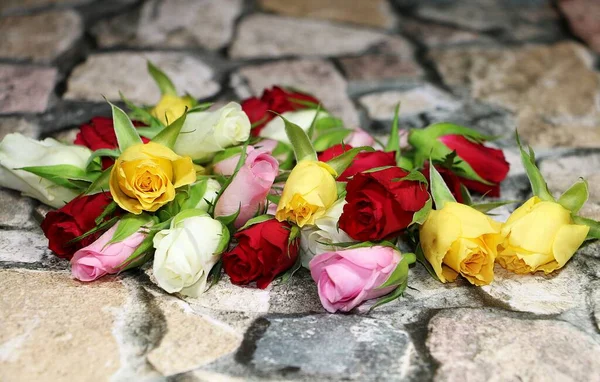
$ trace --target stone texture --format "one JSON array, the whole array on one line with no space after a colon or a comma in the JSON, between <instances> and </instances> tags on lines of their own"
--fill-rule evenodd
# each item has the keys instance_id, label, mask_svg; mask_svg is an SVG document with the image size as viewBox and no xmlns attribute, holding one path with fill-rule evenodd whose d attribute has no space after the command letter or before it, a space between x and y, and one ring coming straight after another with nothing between
<instances>
[{"instance_id":1,"label":"stone texture","mask_svg":"<svg viewBox=\"0 0 600 382\"><path fill-rule=\"evenodd\" d=\"M265 88L275 85L281 85L295 87L315 95L332 114L343 119L347 124L354 125L358 123L358 117L350 99L347 95L347 83L331 63L321 60L303 59L299 60L289 60L245 67L237 71L232 78L232 85L240 99L255 95L259 96Z\"/></svg>"},{"instance_id":2,"label":"stone texture","mask_svg":"<svg viewBox=\"0 0 600 382\"><path fill-rule=\"evenodd\" d=\"M153 104L157 102L160 96L158 88L146 70L146 61L149 60L162 69L171 78L180 94L188 93L197 98L205 98L216 94L220 88L219 84L213 81L213 72L211 68L197 58L190 54L171 52L129 52L125 53L109 53L92 55L82 64L75 68L68 82L65 98L75 100L103 101L103 96L110 100L120 100L119 90L131 101L146 104Z\"/></svg>"},{"instance_id":3,"label":"stone texture","mask_svg":"<svg viewBox=\"0 0 600 382\"><path fill-rule=\"evenodd\" d=\"M19 133L28 137L37 138L39 134L39 126L35 123L31 121L21 118L17 118L10 117L6 118L0 118L0 142L7 134L14 133Z\"/></svg>"},{"instance_id":4,"label":"stone texture","mask_svg":"<svg viewBox=\"0 0 600 382\"><path fill-rule=\"evenodd\" d=\"M358 29L323 21L295 19L264 14L256 14L244 18L238 28L237 35L229 53L233 58L278 57L294 55L319 56L330 56L348 54L360 54L370 48L375 48L379 46L393 46L400 54L408 50L408 43L398 36L393 37L385 34L365 29Z\"/></svg>"},{"instance_id":5,"label":"stone texture","mask_svg":"<svg viewBox=\"0 0 600 382\"><path fill-rule=\"evenodd\" d=\"M95 0L3 0L0 4L0 14L6 14L21 13L42 8L51 7L63 7L79 5L83 5L91 2Z\"/></svg>"},{"instance_id":6,"label":"stone texture","mask_svg":"<svg viewBox=\"0 0 600 382\"><path fill-rule=\"evenodd\" d=\"M50 250L47 248L48 242L40 228L33 231L11 230L0 230L0 261L6 262L27 263L40 263L44 258L50 254Z\"/></svg>"},{"instance_id":7,"label":"stone texture","mask_svg":"<svg viewBox=\"0 0 600 382\"><path fill-rule=\"evenodd\" d=\"M0 188L0 205L2 205L2 209L0 209L0 226L14 228L22 228L26 229L35 227L37 224L32 218L34 202L31 198L22 197L21 194L15 191L2 188Z\"/></svg>"},{"instance_id":8,"label":"stone texture","mask_svg":"<svg viewBox=\"0 0 600 382\"><path fill-rule=\"evenodd\" d=\"M118 346L111 332L115 313L125 303L126 291L121 283L108 279L103 282L84 284L72 280L67 272L43 272L12 270L0 270L0 315L3 324L0 330L0 379L7 381L26 380L48 380L59 381L90 380L105 381L119 368L120 363Z\"/></svg>"},{"instance_id":9,"label":"stone texture","mask_svg":"<svg viewBox=\"0 0 600 382\"><path fill-rule=\"evenodd\" d=\"M567 19L573 33L586 42L595 52L600 52L600 25L598 21L600 18L600 2L592 0L560 0L557 2L559 8Z\"/></svg>"},{"instance_id":10,"label":"stone texture","mask_svg":"<svg viewBox=\"0 0 600 382\"><path fill-rule=\"evenodd\" d=\"M427 346L432 356L439 364L435 377L436 381L477 380L496 381L517 380L540 381L547 380L550 375L553 380L570 381L584 381L600 373L600 363L596 362L600 354L600 346L596 341L568 323L559 321L525 319L488 309L458 309L439 312L430 322ZM571 354L578 354L570 358Z\"/></svg>"},{"instance_id":11,"label":"stone texture","mask_svg":"<svg viewBox=\"0 0 600 382\"><path fill-rule=\"evenodd\" d=\"M600 110L597 106L596 100L600 93L600 78L591 68L591 58L585 50L573 43L561 43L549 46L533 46L511 49L493 49L471 48L436 51L432 56L445 82L459 90L463 89L474 98L509 110L515 113L520 134L530 144L543 147L565 146L570 147L598 147L600 143Z\"/></svg>"},{"instance_id":12,"label":"stone texture","mask_svg":"<svg viewBox=\"0 0 600 382\"><path fill-rule=\"evenodd\" d=\"M48 107L57 77L57 71L53 68L43 68L25 65L20 65L0 64L0 114L17 113L37 113L44 112ZM4 127L6 122L0 122Z\"/></svg>"},{"instance_id":13,"label":"stone texture","mask_svg":"<svg viewBox=\"0 0 600 382\"><path fill-rule=\"evenodd\" d=\"M0 19L0 33L3 37L0 41L0 57L21 60L31 60L37 62L50 62L56 59L73 47L83 34L82 20L77 13L70 10L41 13L32 15L7 16Z\"/></svg>"},{"instance_id":14,"label":"stone texture","mask_svg":"<svg viewBox=\"0 0 600 382\"><path fill-rule=\"evenodd\" d=\"M142 47L204 47L210 49L219 49L226 45L233 35L234 22L241 12L242 6L242 0L178 0L174 1L158 0L153 0L145 3L140 10L120 14L114 18L101 22L95 26L93 31L96 36L101 47L123 46Z\"/></svg>"},{"instance_id":15,"label":"stone texture","mask_svg":"<svg viewBox=\"0 0 600 382\"><path fill-rule=\"evenodd\" d=\"M360 92L367 90L395 87L414 83L420 80L423 75L423 72L419 65L413 60L412 54L402 56L396 55L388 55L368 54L355 57L348 57L340 59L339 62L349 82L349 90L351 93Z\"/></svg>"},{"instance_id":16,"label":"stone texture","mask_svg":"<svg viewBox=\"0 0 600 382\"><path fill-rule=\"evenodd\" d=\"M287 16L316 18L327 19L335 21L347 22L376 27L387 28L393 27L395 22L394 14L388 1L382 0L356 0L352 1L338 0L329 1L311 0L259 0L259 4L263 9L276 12Z\"/></svg>"},{"instance_id":17,"label":"stone texture","mask_svg":"<svg viewBox=\"0 0 600 382\"><path fill-rule=\"evenodd\" d=\"M479 43L488 43L494 41L484 34L473 31L468 31L463 29L445 25L439 25L431 23L425 23L409 20L401 22L401 26L402 31L423 45L431 48L436 47L449 46L462 44Z\"/></svg>"},{"instance_id":18,"label":"stone texture","mask_svg":"<svg viewBox=\"0 0 600 382\"><path fill-rule=\"evenodd\" d=\"M590 285L590 296L591 306L593 310L593 316L596 326L600 331L600 282L596 281Z\"/></svg>"},{"instance_id":19,"label":"stone texture","mask_svg":"<svg viewBox=\"0 0 600 382\"><path fill-rule=\"evenodd\" d=\"M308 270L301 268L287 283L275 282L270 291L269 308L269 313L284 313L289 314L312 313L324 313L325 311L319 300L316 283L312 279Z\"/></svg>"}]
</instances>

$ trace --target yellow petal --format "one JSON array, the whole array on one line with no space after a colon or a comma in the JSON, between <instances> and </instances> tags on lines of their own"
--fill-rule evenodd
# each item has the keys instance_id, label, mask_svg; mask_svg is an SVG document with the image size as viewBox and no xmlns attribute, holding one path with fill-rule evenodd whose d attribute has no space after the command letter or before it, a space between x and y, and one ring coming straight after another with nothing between
<instances>
[{"instance_id":1,"label":"yellow petal","mask_svg":"<svg viewBox=\"0 0 600 382\"><path fill-rule=\"evenodd\" d=\"M112 168L110 177L109 184L110 191L114 201L123 209L134 214L142 214L142 209L138 200L128 197L121 189L119 185L118 174L120 169L118 165L118 159L113 168Z\"/></svg>"},{"instance_id":2,"label":"yellow petal","mask_svg":"<svg viewBox=\"0 0 600 382\"><path fill-rule=\"evenodd\" d=\"M173 186L176 188L196 182L196 170L192 161L190 157L181 157L178 159L172 162L173 173L174 171Z\"/></svg>"},{"instance_id":3,"label":"yellow petal","mask_svg":"<svg viewBox=\"0 0 600 382\"><path fill-rule=\"evenodd\" d=\"M441 211L432 210L427 219L420 229L420 241L425 257L431 265L442 282L447 282L443 273L442 266L442 262L444 258L454 242L460 237L460 222L458 218L452 214L444 213Z\"/></svg>"},{"instance_id":4,"label":"yellow petal","mask_svg":"<svg viewBox=\"0 0 600 382\"><path fill-rule=\"evenodd\" d=\"M495 233L499 233L501 228L501 224L493 220L486 215L466 205L454 202L450 202L445 204L442 210L445 213L449 213L455 215L460 220L461 230L461 237L466 238L477 238L485 234Z\"/></svg>"},{"instance_id":5,"label":"yellow petal","mask_svg":"<svg viewBox=\"0 0 600 382\"><path fill-rule=\"evenodd\" d=\"M552 250L553 250L554 258L561 268L562 268L583 243L589 231L589 226L570 224L560 227L554 239Z\"/></svg>"}]
</instances>

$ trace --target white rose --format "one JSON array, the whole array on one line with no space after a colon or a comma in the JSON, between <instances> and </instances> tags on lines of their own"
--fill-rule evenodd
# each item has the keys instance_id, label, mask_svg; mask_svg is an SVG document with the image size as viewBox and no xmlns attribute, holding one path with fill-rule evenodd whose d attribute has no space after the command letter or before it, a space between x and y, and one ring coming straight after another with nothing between
<instances>
[{"instance_id":1,"label":"white rose","mask_svg":"<svg viewBox=\"0 0 600 382\"><path fill-rule=\"evenodd\" d=\"M285 131L285 125L282 118L274 118L266 124L259 134L260 137L271 139L290 144L290 143ZM302 128L302 129L307 132L316 116L317 110L315 109L305 109L305 110L286 112L281 114L282 117ZM324 111L320 111L317 119L328 117L328 113Z\"/></svg>"},{"instance_id":2,"label":"white rose","mask_svg":"<svg viewBox=\"0 0 600 382\"><path fill-rule=\"evenodd\" d=\"M38 166L71 165L85 169L86 163L92 152L87 147L63 144L51 138L39 141L15 133L6 135L0 144L0 186L20 191L25 195L32 197L54 208L60 208L73 199L78 195L77 191L63 187L29 172L15 169L25 167Z\"/></svg>"},{"instance_id":3,"label":"white rose","mask_svg":"<svg viewBox=\"0 0 600 382\"><path fill-rule=\"evenodd\" d=\"M326 244L351 242L355 241L342 230L337 227L339 218L342 214L344 205L347 203L342 198L332 205L323 216L315 220L315 225L312 227L305 226L301 231L300 252L302 266L309 269L309 263L312 258L317 255L323 253L341 249L340 247L332 246Z\"/></svg>"},{"instance_id":4,"label":"white rose","mask_svg":"<svg viewBox=\"0 0 600 382\"><path fill-rule=\"evenodd\" d=\"M199 209L203 211L208 211L209 205L214 203L217 195L221 188L220 183L214 179L207 179L207 184L205 192L202 198L198 204L197 203L196 209Z\"/></svg>"},{"instance_id":5,"label":"white rose","mask_svg":"<svg viewBox=\"0 0 600 382\"><path fill-rule=\"evenodd\" d=\"M213 219L202 211L194 210L188 210L183 213L196 212L201 215L188 217L181 220L180 215L174 218L169 229L158 232L154 238L153 243L155 250L153 266L153 272L159 286L169 293L179 292L187 296L196 297L205 291L208 275L213 266L220 258L221 252L226 249L229 239L229 233L222 223Z\"/></svg>"},{"instance_id":6,"label":"white rose","mask_svg":"<svg viewBox=\"0 0 600 382\"><path fill-rule=\"evenodd\" d=\"M190 157L194 160L207 161L211 159L215 153L223 150L228 147L237 145L247 140L250 134L251 125L247 115L242 111L241 106L237 103L232 102L215 111L193 112L188 114L184 124L175 144L174 150L177 154Z\"/></svg>"}]
</instances>

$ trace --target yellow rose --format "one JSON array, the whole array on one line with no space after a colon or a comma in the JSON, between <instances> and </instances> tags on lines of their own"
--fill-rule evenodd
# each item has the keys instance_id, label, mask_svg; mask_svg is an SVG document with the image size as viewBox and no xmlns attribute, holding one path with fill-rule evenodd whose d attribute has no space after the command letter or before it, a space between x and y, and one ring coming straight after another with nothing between
<instances>
[{"instance_id":1,"label":"yellow rose","mask_svg":"<svg viewBox=\"0 0 600 382\"><path fill-rule=\"evenodd\" d=\"M466 205L448 201L441 210L432 210L425 222L420 229L420 241L425 256L442 282L454 281L459 273L474 285L486 285L492 282L494 277L493 270L498 245L503 238L500 234L501 224L493 220L484 214Z\"/></svg>"},{"instance_id":2,"label":"yellow rose","mask_svg":"<svg viewBox=\"0 0 600 382\"><path fill-rule=\"evenodd\" d=\"M172 95L163 95L160 100L151 111L152 115L160 120L164 125L168 125L183 115L187 107L188 109L192 108L192 99L189 97L180 97Z\"/></svg>"},{"instance_id":3,"label":"yellow rose","mask_svg":"<svg viewBox=\"0 0 600 382\"><path fill-rule=\"evenodd\" d=\"M335 179L336 174L335 170L323 162L305 160L299 162L293 169L284 187L282 195L277 208L276 217L278 221L289 221L294 223L301 227L307 224L314 224L315 219L323 215L328 209L337 199L337 189Z\"/></svg>"},{"instance_id":4,"label":"yellow rose","mask_svg":"<svg viewBox=\"0 0 600 382\"><path fill-rule=\"evenodd\" d=\"M517 273L531 273L542 270L547 274L564 266L584 241L589 231L589 226L574 224L569 211L556 202L544 201L535 196L513 212L502 228L502 233L505 238L498 248L498 263L507 270Z\"/></svg>"},{"instance_id":5,"label":"yellow rose","mask_svg":"<svg viewBox=\"0 0 600 382\"><path fill-rule=\"evenodd\" d=\"M150 142L146 144L140 144L129 147L117 159L111 171L110 178L110 191L115 202L122 208L134 214L139 214L143 211L154 211L174 199L176 188L193 183L196 179L196 172L192 160L188 157L181 157L168 148L156 143Z\"/></svg>"}]
</instances>

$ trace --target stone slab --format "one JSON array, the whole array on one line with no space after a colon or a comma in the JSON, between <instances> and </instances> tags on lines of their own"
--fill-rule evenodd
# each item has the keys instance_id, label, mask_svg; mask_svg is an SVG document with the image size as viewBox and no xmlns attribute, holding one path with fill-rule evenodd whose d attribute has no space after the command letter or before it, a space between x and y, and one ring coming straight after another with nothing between
<instances>
[{"instance_id":1,"label":"stone slab","mask_svg":"<svg viewBox=\"0 0 600 382\"><path fill-rule=\"evenodd\" d=\"M40 113L46 111L49 105L57 78L57 70L54 68L45 68L26 65L22 65L0 64L0 114L19 113ZM3 127L6 125L2 122Z\"/></svg>"},{"instance_id":2,"label":"stone slab","mask_svg":"<svg viewBox=\"0 0 600 382\"><path fill-rule=\"evenodd\" d=\"M0 262L28 263L40 263L46 256L50 256L50 250L47 248L48 242L41 229L37 228L31 231L15 230L0 230Z\"/></svg>"},{"instance_id":3,"label":"stone slab","mask_svg":"<svg viewBox=\"0 0 600 382\"><path fill-rule=\"evenodd\" d=\"M14 133L19 133L25 136L32 138L37 138L39 134L39 127L36 123L29 120L23 118L9 117L0 118L0 142L7 134Z\"/></svg>"},{"instance_id":4,"label":"stone slab","mask_svg":"<svg viewBox=\"0 0 600 382\"><path fill-rule=\"evenodd\" d=\"M598 21L600 18L600 3L593 0L561 0L557 2L559 8L569 23L570 27L574 34L578 36L588 44L592 50L600 53L600 25Z\"/></svg>"}]
</instances>

